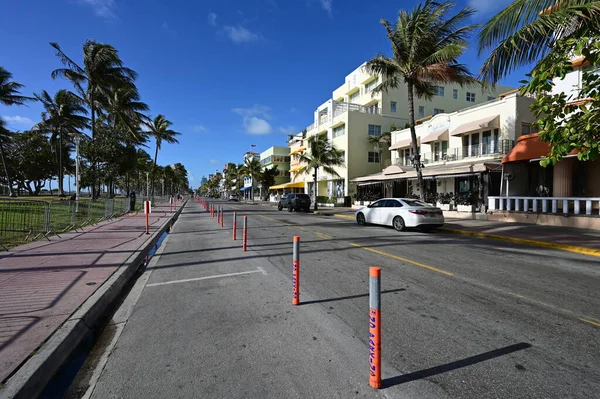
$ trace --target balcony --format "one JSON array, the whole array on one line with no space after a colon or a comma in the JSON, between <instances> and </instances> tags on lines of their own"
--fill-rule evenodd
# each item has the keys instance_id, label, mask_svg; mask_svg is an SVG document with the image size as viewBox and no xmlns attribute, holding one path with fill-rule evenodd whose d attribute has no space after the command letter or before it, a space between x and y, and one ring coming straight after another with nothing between
<instances>
[{"instance_id":1,"label":"balcony","mask_svg":"<svg viewBox=\"0 0 600 399\"><path fill-rule=\"evenodd\" d=\"M334 118L339 116L346 112L359 112L369 114L381 115L381 108L378 106L364 106L357 104L345 102L335 102L334 111L334 115L333 113Z\"/></svg>"},{"instance_id":2,"label":"balcony","mask_svg":"<svg viewBox=\"0 0 600 399\"><path fill-rule=\"evenodd\" d=\"M321 115L319 118L319 126L324 124L328 122L330 119L329 115L328 114L326 115Z\"/></svg>"},{"instance_id":3,"label":"balcony","mask_svg":"<svg viewBox=\"0 0 600 399\"><path fill-rule=\"evenodd\" d=\"M488 144L481 143L477 145L468 146L456 148L450 148L444 151L440 151L431 153L421 153L421 160L423 164L432 164L449 162L470 159L474 160L483 157L499 156L506 155L514 146L514 140L501 140L496 143L493 142ZM409 156L396 159L394 164L398 166L412 166L413 164Z\"/></svg>"}]
</instances>

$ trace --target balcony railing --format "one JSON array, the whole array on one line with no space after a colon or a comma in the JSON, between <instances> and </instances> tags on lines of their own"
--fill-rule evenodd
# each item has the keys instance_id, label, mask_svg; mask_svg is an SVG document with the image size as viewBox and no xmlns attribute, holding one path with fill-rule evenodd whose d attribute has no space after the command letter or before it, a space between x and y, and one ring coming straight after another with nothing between
<instances>
[{"instance_id":1,"label":"balcony railing","mask_svg":"<svg viewBox=\"0 0 600 399\"><path fill-rule=\"evenodd\" d=\"M600 198L596 198L556 197L519 197L515 196L503 197L496 197L488 196L488 202L489 210L524 212L545 213L555 214L596 215L600 215Z\"/></svg>"},{"instance_id":2,"label":"balcony railing","mask_svg":"<svg viewBox=\"0 0 600 399\"><path fill-rule=\"evenodd\" d=\"M321 115L319 119L319 125L321 125L327 123L330 119L329 115Z\"/></svg>"},{"instance_id":3,"label":"balcony railing","mask_svg":"<svg viewBox=\"0 0 600 399\"><path fill-rule=\"evenodd\" d=\"M496 155L505 155L513 148L515 143L514 140L500 140L500 141L487 144L481 143L477 145L466 146L457 148L450 148L445 151L441 150L437 152L421 154L421 161L423 164L427 164L456 161L467 159L475 159L481 157L486 157ZM395 164L399 166L412 166L413 164L409 156L397 158Z\"/></svg>"},{"instance_id":4,"label":"balcony railing","mask_svg":"<svg viewBox=\"0 0 600 399\"><path fill-rule=\"evenodd\" d=\"M359 112L363 113L381 115L381 107L376 107L370 106L368 107L357 104L344 102L336 102L335 105L334 117L341 115L346 112L350 111L351 112Z\"/></svg>"}]
</instances>

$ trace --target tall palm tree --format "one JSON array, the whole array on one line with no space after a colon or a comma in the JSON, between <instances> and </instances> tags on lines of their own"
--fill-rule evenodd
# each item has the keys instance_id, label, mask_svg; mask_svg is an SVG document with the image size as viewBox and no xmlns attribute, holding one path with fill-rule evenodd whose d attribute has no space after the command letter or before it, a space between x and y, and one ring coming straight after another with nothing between
<instances>
[{"instance_id":1,"label":"tall palm tree","mask_svg":"<svg viewBox=\"0 0 600 399\"><path fill-rule=\"evenodd\" d=\"M35 101L35 97L29 97L21 95L20 90L25 86L12 80L12 74L2 66L0 66L0 104L8 106L15 105L23 105L28 102ZM8 171L5 164L4 151L3 145L6 144L6 140L10 132L6 129L4 121L0 119L1 136L2 135L5 142L0 142L0 150L2 153L2 159L8 183L9 191L9 195L12 197L17 195L13 192L10 178L8 175Z\"/></svg>"},{"instance_id":2,"label":"tall palm tree","mask_svg":"<svg viewBox=\"0 0 600 399\"><path fill-rule=\"evenodd\" d=\"M44 108L42 115L42 122L38 123L34 128L51 134L51 142L58 143L56 152L58 160L58 176L59 195L64 197L63 178L63 154L64 150L63 142L68 138L68 133L80 133L81 130L89 126L89 119L85 116L88 113L81 98L68 90L62 89L57 92L54 97L50 96L48 92L44 90L39 94L34 95L42 104Z\"/></svg>"},{"instance_id":3,"label":"tall palm tree","mask_svg":"<svg viewBox=\"0 0 600 399\"><path fill-rule=\"evenodd\" d=\"M517 68L539 61L540 57L545 57L552 49L557 40L584 37L591 32L597 35L600 29L600 0L514 0L511 4L491 18L484 26L479 35L479 54L486 53L492 48L480 71L480 78L491 83L495 83Z\"/></svg>"},{"instance_id":4,"label":"tall palm tree","mask_svg":"<svg viewBox=\"0 0 600 399\"><path fill-rule=\"evenodd\" d=\"M260 179L262 168L259 158L253 156L250 157L246 158L243 166L241 171L244 176L250 176L252 183L250 196L252 201L254 198L254 186L257 179Z\"/></svg>"},{"instance_id":5,"label":"tall palm tree","mask_svg":"<svg viewBox=\"0 0 600 399\"><path fill-rule=\"evenodd\" d=\"M162 146L163 141L167 143L178 143L176 136L182 134L169 128L173 123L166 119L164 115L160 114L149 122L144 122L148 129L147 133L155 139L156 144L154 160L154 166L152 174L152 184L151 195L154 196L154 173L157 163L157 159L158 153Z\"/></svg>"},{"instance_id":6,"label":"tall palm tree","mask_svg":"<svg viewBox=\"0 0 600 399\"><path fill-rule=\"evenodd\" d=\"M477 27L473 25L460 26L476 11L470 7L466 7L453 16L448 16L455 3L427 0L409 12L400 9L397 23L393 26L386 20L382 18L381 23L385 28L392 47L392 58L380 53L366 64L370 73L382 76L383 80L372 92L380 92L406 84L408 92L409 120L414 158L421 195L424 199L422 168L415 129L414 96L428 100L433 98L435 85L454 83L464 86L478 83L465 65L459 63L458 59L468 46L467 37Z\"/></svg>"},{"instance_id":7,"label":"tall palm tree","mask_svg":"<svg viewBox=\"0 0 600 399\"><path fill-rule=\"evenodd\" d=\"M6 129L5 122L1 117L0 119L0 156L2 163L9 190L9 194L11 197L14 196L12 189L12 181L6 165L5 153L4 149L5 145L9 144L13 133Z\"/></svg>"},{"instance_id":8,"label":"tall palm tree","mask_svg":"<svg viewBox=\"0 0 600 399\"><path fill-rule=\"evenodd\" d=\"M148 105L140 100L140 96L136 87L131 85L124 86L115 88L108 93L107 102L105 110L108 123L113 129L120 128L125 135L123 141L134 144L140 144L146 141L144 133L139 129L139 125L148 120L145 114L149 109Z\"/></svg>"},{"instance_id":9,"label":"tall palm tree","mask_svg":"<svg viewBox=\"0 0 600 399\"><path fill-rule=\"evenodd\" d=\"M227 167L224 171L224 175L226 191L226 195L228 195L231 189L233 182L237 177L238 173L237 167L236 163L228 162Z\"/></svg>"},{"instance_id":10,"label":"tall palm tree","mask_svg":"<svg viewBox=\"0 0 600 399\"><path fill-rule=\"evenodd\" d=\"M340 177L334 168L336 166L344 166L343 151L338 149L330 142L325 134L319 134L308 137L308 151L300 155L299 161L305 165L300 168L299 172L304 174L314 170L313 178L314 186L314 210L318 210L317 198L318 194L318 172L321 167L326 172L333 176Z\"/></svg>"},{"instance_id":11,"label":"tall palm tree","mask_svg":"<svg viewBox=\"0 0 600 399\"><path fill-rule=\"evenodd\" d=\"M115 48L108 44L100 43L90 39L83 44L83 64L79 64L65 54L57 43L49 43L56 51L56 55L66 67L54 70L51 74L53 79L61 77L71 81L78 95L83 98L90 111L91 121L91 131L92 143L95 139L96 127L96 117L106 105L108 96L112 89L120 87L132 87L137 76L136 72L124 66ZM95 192L96 176L94 176L94 183L92 187L92 195L95 199ZM94 175L97 175L96 160L92 160Z\"/></svg>"}]
</instances>

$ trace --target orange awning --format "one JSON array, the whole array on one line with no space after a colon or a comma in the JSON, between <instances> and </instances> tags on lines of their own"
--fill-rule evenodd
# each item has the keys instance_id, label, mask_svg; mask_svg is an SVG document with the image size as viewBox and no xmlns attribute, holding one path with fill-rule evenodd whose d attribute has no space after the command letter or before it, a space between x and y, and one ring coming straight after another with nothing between
<instances>
[{"instance_id":1,"label":"orange awning","mask_svg":"<svg viewBox=\"0 0 600 399\"><path fill-rule=\"evenodd\" d=\"M538 133L532 133L534 134L523 135L519 137L515 146L508 154L503 157L502 161L503 165L505 163L521 161L528 161L531 159L541 158L547 156L549 152L549 143L542 141L539 137Z\"/></svg>"}]
</instances>

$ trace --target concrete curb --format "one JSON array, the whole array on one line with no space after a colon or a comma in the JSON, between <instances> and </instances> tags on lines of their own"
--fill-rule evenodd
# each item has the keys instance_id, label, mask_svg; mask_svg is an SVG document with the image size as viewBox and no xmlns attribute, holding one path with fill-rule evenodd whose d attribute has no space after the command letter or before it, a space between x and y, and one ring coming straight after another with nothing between
<instances>
[{"instance_id":1,"label":"concrete curb","mask_svg":"<svg viewBox=\"0 0 600 399\"><path fill-rule=\"evenodd\" d=\"M110 308L143 261L146 254L158 241L161 236L172 227L173 223L177 220L187 202L187 199L157 232L153 233L145 243L133 254L63 323L14 374L0 390L0 399L29 399L38 397L55 374L78 346L86 335L93 329Z\"/></svg>"},{"instance_id":2,"label":"concrete curb","mask_svg":"<svg viewBox=\"0 0 600 399\"><path fill-rule=\"evenodd\" d=\"M450 233L474 237L492 239L502 241L535 246L566 251L581 254L598 257L600 257L600 250L592 248L576 246L573 245L556 243L519 238L470 231L445 228L439 228L438 230Z\"/></svg>"}]
</instances>

